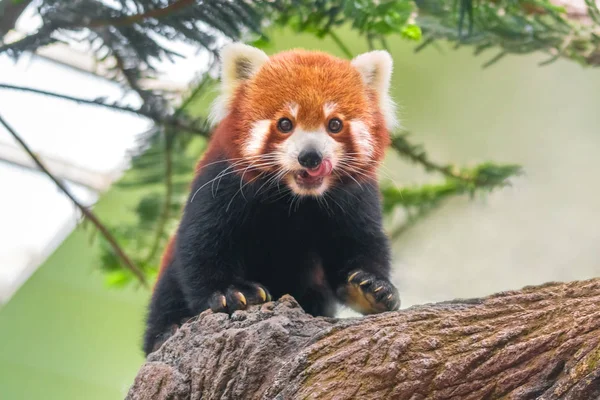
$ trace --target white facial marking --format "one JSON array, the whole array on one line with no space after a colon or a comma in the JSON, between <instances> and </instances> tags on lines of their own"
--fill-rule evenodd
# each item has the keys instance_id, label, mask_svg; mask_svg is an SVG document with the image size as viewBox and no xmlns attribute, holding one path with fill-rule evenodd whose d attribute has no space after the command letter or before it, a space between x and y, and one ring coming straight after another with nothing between
<instances>
[{"instance_id":1,"label":"white facial marking","mask_svg":"<svg viewBox=\"0 0 600 400\"><path fill-rule=\"evenodd\" d=\"M366 124L362 121L358 120L350 121L351 132L355 142L359 148L359 152L363 158L370 159L373 154L374 148L371 134Z\"/></svg>"},{"instance_id":2,"label":"white facial marking","mask_svg":"<svg viewBox=\"0 0 600 400\"><path fill-rule=\"evenodd\" d=\"M254 123L249 133L248 137L245 141L243 151L245 156L249 157L259 155L261 150L263 147L270 129L271 121L269 120L261 120Z\"/></svg>"},{"instance_id":3,"label":"white facial marking","mask_svg":"<svg viewBox=\"0 0 600 400\"><path fill-rule=\"evenodd\" d=\"M298 161L298 157L301 151L305 149L312 148L319 151L322 155L324 159L330 159L334 167L341 145L337 142L322 128L318 130L311 131L307 131L297 128L292 135L288 138L280 145L280 149L282 156L281 162L288 170L298 170L303 168Z\"/></svg>"},{"instance_id":4,"label":"white facial marking","mask_svg":"<svg viewBox=\"0 0 600 400\"><path fill-rule=\"evenodd\" d=\"M288 108L291 114L296 120L298 116L299 106L299 105L295 103L290 103L288 106Z\"/></svg>"},{"instance_id":5,"label":"white facial marking","mask_svg":"<svg viewBox=\"0 0 600 400\"><path fill-rule=\"evenodd\" d=\"M298 156L302 150L311 148L320 152L324 159L329 159L334 170L342 153L342 145L336 141L322 128L316 130L306 131L297 127L292 135L279 145L279 151L280 157L279 162L283 168L291 172L299 171L303 169L298 160ZM291 173L286 179L288 185L294 193L307 196L320 196L329 188L331 176L324 177L322 184L318 187L314 188L309 188L301 187L295 180Z\"/></svg>"},{"instance_id":6,"label":"white facial marking","mask_svg":"<svg viewBox=\"0 0 600 400\"><path fill-rule=\"evenodd\" d=\"M327 117L332 114L335 110L337 106L335 103L331 102L326 102L323 108L323 109L325 117Z\"/></svg>"}]
</instances>

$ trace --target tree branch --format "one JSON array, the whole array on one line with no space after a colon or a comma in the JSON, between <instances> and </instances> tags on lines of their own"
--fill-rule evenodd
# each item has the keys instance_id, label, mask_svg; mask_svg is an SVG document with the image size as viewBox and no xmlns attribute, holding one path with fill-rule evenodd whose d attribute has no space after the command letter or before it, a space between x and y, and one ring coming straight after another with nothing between
<instances>
[{"instance_id":1,"label":"tree branch","mask_svg":"<svg viewBox=\"0 0 600 400\"><path fill-rule=\"evenodd\" d=\"M514 175L518 175L522 173L520 166L516 165L503 165L483 164L473 169L463 169L462 171L451 165L443 165L430 160L422 146L410 143L407 139L408 134L406 133L392 137L392 142L391 147L397 151L400 155L406 157L411 161L422 165L426 171L434 171L440 173L447 178L461 183L468 186L462 189L486 188L491 189L500 186L506 185L506 179Z\"/></svg>"},{"instance_id":2,"label":"tree branch","mask_svg":"<svg viewBox=\"0 0 600 400\"><path fill-rule=\"evenodd\" d=\"M168 17L174 13L194 4L194 0L177 0L176 2L164 7L151 10L143 13L130 15L125 17L121 17L104 19L95 19L83 18L79 21L74 23L66 23L62 22L54 24L46 24L36 32L16 41L0 46L0 54L8 50L24 46L28 43L34 43L39 39L44 38L51 42L50 36L56 29L63 29L100 28L108 26L115 26L119 27L131 25L142 22L148 19L158 19ZM13 0L4 0L10 2Z\"/></svg>"},{"instance_id":3,"label":"tree branch","mask_svg":"<svg viewBox=\"0 0 600 400\"><path fill-rule=\"evenodd\" d=\"M148 287L148 285L144 274L129 258L120 247L115 239L109 231L94 214L94 213L78 201L70 192L63 183L52 174L38 158L35 154L11 126L0 116L0 123L22 147L28 154L42 172L49 177L68 198L72 201L88 220L92 222L97 229L104 237L111 246L118 258L123 262L124 266L132 272L142 284L143 286Z\"/></svg>"},{"instance_id":4,"label":"tree branch","mask_svg":"<svg viewBox=\"0 0 600 400\"><path fill-rule=\"evenodd\" d=\"M452 166L438 164L430 160L427 155L422 146L411 144L407 139L408 134L404 134L393 137L391 147L397 151L397 152L406 157L413 162L421 164L427 171L436 171L447 177L468 182L470 180L466 177L461 175L453 170Z\"/></svg>"},{"instance_id":5,"label":"tree branch","mask_svg":"<svg viewBox=\"0 0 600 400\"><path fill-rule=\"evenodd\" d=\"M33 93L87 105L96 106L111 109L117 111L131 113L151 119L157 124L179 129L203 136L207 138L209 134L207 130L195 127L182 120L179 113L176 118L170 118L162 119L151 113L144 110L116 104L110 104L99 100L85 99L58 93L32 88L14 85L4 84L0 83L0 89L12 90Z\"/></svg>"},{"instance_id":6,"label":"tree branch","mask_svg":"<svg viewBox=\"0 0 600 400\"><path fill-rule=\"evenodd\" d=\"M496 294L485 298L437 303L366 317L341 320L311 317L305 313L291 297L285 296L278 301L236 312L230 317L225 314L208 311L184 325L156 352L150 355L138 374L127 396L128 400L197 399L365 399L434 399L489 400L496 399L591 400L600 397L600 279L578 282L549 284Z\"/></svg>"},{"instance_id":7,"label":"tree branch","mask_svg":"<svg viewBox=\"0 0 600 400\"><path fill-rule=\"evenodd\" d=\"M93 100L80 98L58 93L38 89L15 85L12 85L0 83L0 89L19 91L32 93L74 102L81 104L91 105L110 109L123 112L132 113L149 118L151 117L142 111L143 110L132 108L132 107L106 103L97 99Z\"/></svg>"},{"instance_id":8,"label":"tree branch","mask_svg":"<svg viewBox=\"0 0 600 400\"><path fill-rule=\"evenodd\" d=\"M130 16L106 19L98 19L92 20L87 24L80 26L81 27L96 28L106 26L126 26L142 22L147 19L158 19L170 16L174 13L194 4L194 0L178 0L173 3L165 7L151 10L144 13L134 14Z\"/></svg>"}]
</instances>

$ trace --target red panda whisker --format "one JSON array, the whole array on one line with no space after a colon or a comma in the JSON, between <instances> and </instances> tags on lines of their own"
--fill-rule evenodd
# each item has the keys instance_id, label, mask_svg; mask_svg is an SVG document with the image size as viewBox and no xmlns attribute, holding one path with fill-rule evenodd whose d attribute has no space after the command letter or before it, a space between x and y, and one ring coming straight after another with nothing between
<instances>
[{"instance_id":1,"label":"red panda whisker","mask_svg":"<svg viewBox=\"0 0 600 400\"><path fill-rule=\"evenodd\" d=\"M361 161L354 159L356 158L340 158L339 162L342 163L349 165L353 165L355 164L357 166L366 164L368 165L372 164L370 162L364 163L366 162L359 162Z\"/></svg>"},{"instance_id":2,"label":"red panda whisker","mask_svg":"<svg viewBox=\"0 0 600 400\"><path fill-rule=\"evenodd\" d=\"M226 211L228 210L230 205L233 200L237 195L237 193L241 193L243 198L247 201L247 200L243 192L243 188L249 184L255 181L259 178L265 173L264 171L260 172L257 176L244 184L243 183L244 177L250 168L255 169L262 168L270 166L276 166L278 163L271 161L270 163L268 160L258 164L252 163L247 167L244 170L240 178L240 186L239 190L235 193L227 207ZM270 153L266 155L273 155ZM260 162L260 160L256 162Z\"/></svg>"},{"instance_id":3,"label":"red panda whisker","mask_svg":"<svg viewBox=\"0 0 600 400\"><path fill-rule=\"evenodd\" d=\"M329 211L331 211L325 202L326 206L324 207L323 206L322 200L323 200L322 196L318 196L317 198L316 196L317 205L318 203L319 208L322 208L326 210L327 215L330 215Z\"/></svg>"},{"instance_id":4,"label":"red panda whisker","mask_svg":"<svg viewBox=\"0 0 600 400\"><path fill-rule=\"evenodd\" d=\"M272 180L271 185L272 186L276 184L278 185L278 189L272 194L271 194L261 200L266 202L270 201L276 202L286 197L290 193L292 193L292 189L286 186L284 186L283 191L279 186L279 181L273 181Z\"/></svg>"},{"instance_id":5,"label":"red panda whisker","mask_svg":"<svg viewBox=\"0 0 600 400\"><path fill-rule=\"evenodd\" d=\"M271 153L269 153L265 155L261 155L246 157L242 157L234 158L219 160L209 163L205 164L203 164L201 168L205 168L205 167L221 163L231 162L235 161L237 162L242 161L240 162L246 161L250 159L258 158L268 156L272 156L270 155L277 156Z\"/></svg>"},{"instance_id":6,"label":"red panda whisker","mask_svg":"<svg viewBox=\"0 0 600 400\"><path fill-rule=\"evenodd\" d=\"M190 200L190 203L192 203L199 192L201 190L208 185L212 183L216 180L224 176L233 173L237 172L234 170L235 171L231 171L225 174L221 173L214 178L204 184L197 189L192 196Z\"/></svg>"},{"instance_id":7,"label":"red panda whisker","mask_svg":"<svg viewBox=\"0 0 600 400\"><path fill-rule=\"evenodd\" d=\"M232 197L227 206L225 211L228 212L230 206L237 195L241 190L242 193L242 197L243 195L245 200L245 196L243 194L243 188L249 184L250 184L259 178L263 175L263 172L261 172L261 173L240 187Z\"/></svg>"},{"instance_id":8,"label":"red panda whisker","mask_svg":"<svg viewBox=\"0 0 600 400\"><path fill-rule=\"evenodd\" d=\"M281 179L288 171L283 169L275 172L272 177L268 179L259 188L256 193L258 195L264 186L270 183L272 184ZM268 189L271 186L267 186Z\"/></svg>"},{"instance_id":9,"label":"red panda whisker","mask_svg":"<svg viewBox=\"0 0 600 400\"><path fill-rule=\"evenodd\" d=\"M363 172L358 165L355 165L347 163L340 163L339 166L339 168L344 170L347 172L354 172L361 175L368 176L368 175Z\"/></svg>"},{"instance_id":10,"label":"red panda whisker","mask_svg":"<svg viewBox=\"0 0 600 400\"><path fill-rule=\"evenodd\" d=\"M347 160L341 159L338 164L342 167L347 167L358 173L361 173L361 165L355 162L355 160Z\"/></svg>"},{"instance_id":11,"label":"red panda whisker","mask_svg":"<svg viewBox=\"0 0 600 400\"><path fill-rule=\"evenodd\" d=\"M342 172L351 179L358 184L361 188L362 190L362 186L352 175L352 173L356 173L363 176L367 177L368 175L356 170L348 170L344 165L340 165L340 171Z\"/></svg>"},{"instance_id":12,"label":"red panda whisker","mask_svg":"<svg viewBox=\"0 0 600 400\"><path fill-rule=\"evenodd\" d=\"M388 172L383 169L381 169L381 171L386 178L390 180L393 185L394 185L396 189L400 190L400 186L391 175L392 171L391 172L388 168ZM383 168L383 165L382 166Z\"/></svg>"},{"instance_id":13,"label":"red panda whisker","mask_svg":"<svg viewBox=\"0 0 600 400\"><path fill-rule=\"evenodd\" d=\"M353 175L356 175L360 177L366 178L370 178L370 176L361 171L357 169L350 168L345 170L346 174L351 178L358 184L362 187L359 182L355 179Z\"/></svg>"},{"instance_id":14,"label":"red panda whisker","mask_svg":"<svg viewBox=\"0 0 600 400\"><path fill-rule=\"evenodd\" d=\"M242 160L232 164L223 171L221 172L225 172L230 169L233 168L237 167L244 164L245 163L254 163L258 162L265 163L270 162L274 164L276 160L274 159L267 159L263 160L262 158L258 158L257 160L252 160L242 159Z\"/></svg>"},{"instance_id":15,"label":"red panda whisker","mask_svg":"<svg viewBox=\"0 0 600 400\"><path fill-rule=\"evenodd\" d=\"M358 194L353 193L347 189L342 187L340 189L344 192L348 194L349 195L353 195L351 196L355 198L359 200L361 199L356 195Z\"/></svg>"},{"instance_id":16,"label":"red panda whisker","mask_svg":"<svg viewBox=\"0 0 600 400\"><path fill-rule=\"evenodd\" d=\"M204 184L199 188L195 191L190 201L190 203L192 202L199 191L208 185L219 179L219 184L221 179L225 176L235 173L238 173L239 171L235 169L231 169L244 163L240 162L239 163L233 164L221 172L214 178ZM256 167L262 167L262 165L260 165ZM214 195L216 195L216 191L215 190ZM217 186L217 192L218 190L218 184Z\"/></svg>"},{"instance_id":17,"label":"red panda whisker","mask_svg":"<svg viewBox=\"0 0 600 400\"><path fill-rule=\"evenodd\" d=\"M338 181L342 182L342 181L344 177L344 175L337 172L339 171L335 170L334 169L333 174L337 177Z\"/></svg>"},{"instance_id":18,"label":"red panda whisker","mask_svg":"<svg viewBox=\"0 0 600 400\"><path fill-rule=\"evenodd\" d=\"M290 202L290 206L288 212L288 213L290 216L292 212L292 208L293 206L295 201L298 201L299 204L301 197L301 196L295 193L293 193L293 196Z\"/></svg>"},{"instance_id":19,"label":"red panda whisker","mask_svg":"<svg viewBox=\"0 0 600 400\"><path fill-rule=\"evenodd\" d=\"M223 177L232 173L239 172L234 168L241 165L245 163L245 162L249 162L249 160L243 159L242 160L232 164L219 173L212 181L213 185L211 185L211 190L214 189L214 184L215 180L219 179L216 190L212 190L213 196L213 197L216 196L216 192L218 192L218 188ZM231 170L233 171L228 172L226 171Z\"/></svg>"},{"instance_id":20,"label":"red panda whisker","mask_svg":"<svg viewBox=\"0 0 600 400\"><path fill-rule=\"evenodd\" d=\"M239 191L240 191L245 201L247 201L247 200L243 192L243 187L247 185L247 183L244 185L242 185L244 177L250 167L251 168L255 164L251 163L250 164L248 167L246 167L240 178L240 187ZM257 168L261 168L263 167L262 163L261 165L257 166L254 167L255 169ZM262 173L258 175L259 176L263 175L262 174Z\"/></svg>"},{"instance_id":21,"label":"red panda whisker","mask_svg":"<svg viewBox=\"0 0 600 400\"><path fill-rule=\"evenodd\" d=\"M293 193L291 188L285 187L283 191L279 192L281 195L272 201L278 201L282 199L287 196L289 196L290 193Z\"/></svg>"},{"instance_id":22,"label":"red panda whisker","mask_svg":"<svg viewBox=\"0 0 600 400\"><path fill-rule=\"evenodd\" d=\"M345 156L358 155L363 155L363 153L357 152L347 152L349 153L344 153Z\"/></svg>"},{"instance_id":23,"label":"red panda whisker","mask_svg":"<svg viewBox=\"0 0 600 400\"><path fill-rule=\"evenodd\" d=\"M324 194L326 198L328 196L342 211L342 212L346 213L346 212L342 206L335 200L335 198L328 193L327 192L325 193ZM344 189L341 189L346 192L348 192Z\"/></svg>"},{"instance_id":24,"label":"red panda whisker","mask_svg":"<svg viewBox=\"0 0 600 400\"><path fill-rule=\"evenodd\" d=\"M377 161L373 159L366 160L361 160L355 159L357 158L352 156L355 155L362 155L359 153L346 153L340 157L340 160L352 161L359 162L363 164L369 164L369 165L378 163L377 162Z\"/></svg>"},{"instance_id":25,"label":"red panda whisker","mask_svg":"<svg viewBox=\"0 0 600 400\"><path fill-rule=\"evenodd\" d=\"M335 215L334 210L332 209L327 201L327 194L326 191L322 197L322 198L324 202L325 203L328 210L328 215L332 216ZM331 199L333 200L332 196Z\"/></svg>"},{"instance_id":26,"label":"red panda whisker","mask_svg":"<svg viewBox=\"0 0 600 400\"><path fill-rule=\"evenodd\" d=\"M223 177L223 176L227 175L225 172L231 169L234 169L236 166L241 164L247 160L243 160L238 162L234 163L222 171L212 180L213 184L211 186L211 190L213 194L213 198L215 197L217 192L221 181ZM214 182L218 179L216 190L214 188ZM232 171L235 172L235 170Z\"/></svg>"},{"instance_id":27,"label":"red panda whisker","mask_svg":"<svg viewBox=\"0 0 600 400\"><path fill-rule=\"evenodd\" d=\"M359 187L361 187L362 190L362 185L349 173L347 173L347 176L357 183Z\"/></svg>"},{"instance_id":28,"label":"red panda whisker","mask_svg":"<svg viewBox=\"0 0 600 400\"><path fill-rule=\"evenodd\" d=\"M281 191L281 189L279 185L282 179L289 171L285 169L282 169L280 172L275 175L269 186L272 187L272 186L277 185L277 189L280 193ZM286 189L287 189L291 191L292 190L286 187Z\"/></svg>"},{"instance_id":29,"label":"red panda whisker","mask_svg":"<svg viewBox=\"0 0 600 400\"><path fill-rule=\"evenodd\" d=\"M365 173L359 169L352 169L352 172L358 175L362 176L366 178L371 178L371 176Z\"/></svg>"}]
</instances>

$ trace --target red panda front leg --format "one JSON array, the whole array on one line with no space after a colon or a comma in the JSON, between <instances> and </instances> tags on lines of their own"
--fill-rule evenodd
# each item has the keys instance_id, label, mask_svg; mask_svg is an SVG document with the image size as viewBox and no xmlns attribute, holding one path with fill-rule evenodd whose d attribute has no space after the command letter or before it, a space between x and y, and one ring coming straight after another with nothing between
<instances>
[{"instance_id":1,"label":"red panda front leg","mask_svg":"<svg viewBox=\"0 0 600 400\"><path fill-rule=\"evenodd\" d=\"M342 300L346 304L356 311L365 314L372 314L397 310L400 304L400 299L397 290L389 280L379 278L375 275L359 269L349 273L346 283L339 287L337 293Z\"/></svg>"},{"instance_id":2,"label":"red panda front leg","mask_svg":"<svg viewBox=\"0 0 600 400\"><path fill-rule=\"evenodd\" d=\"M389 241L383 230L378 187L374 184L365 184L360 188L348 188L342 193L336 192L332 194L340 197L339 202L346 205L354 212L337 215L331 235L323 249L327 261L326 266L328 279L342 303L363 314L372 314L397 310L400 305L400 298L397 290L390 280L391 258Z\"/></svg>"},{"instance_id":3,"label":"red panda front leg","mask_svg":"<svg viewBox=\"0 0 600 400\"><path fill-rule=\"evenodd\" d=\"M196 315L209 308L216 312L226 312L231 313L237 310L244 309L251 305L270 301L271 297L267 288L246 278L246 268L244 254L241 247L245 241L243 223L247 210L247 201L244 197L235 195L239 188L239 178L230 175L223 178L219 191L216 197L210 190L201 190L223 171L227 169L227 163L216 164L204 170L195 180L190 200L185 208L177 235L176 264L176 274L183 294L191 312Z\"/></svg>"}]
</instances>

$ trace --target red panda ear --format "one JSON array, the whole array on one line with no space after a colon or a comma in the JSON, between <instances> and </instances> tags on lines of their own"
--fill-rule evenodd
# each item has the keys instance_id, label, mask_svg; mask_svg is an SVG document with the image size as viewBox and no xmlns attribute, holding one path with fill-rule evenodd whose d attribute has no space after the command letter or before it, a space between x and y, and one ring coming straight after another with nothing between
<instances>
[{"instance_id":1,"label":"red panda ear","mask_svg":"<svg viewBox=\"0 0 600 400\"><path fill-rule=\"evenodd\" d=\"M395 105L389 94L393 63L391 55L387 51L377 50L362 54L354 58L351 62L352 66L359 71L366 86L374 90L378 94L379 105L380 109L384 116L388 130L391 130L397 127L398 123L396 116L396 112Z\"/></svg>"},{"instance_id":2,"label":"red panda ear","mask_svg":"<svg viewBox=\"0 0 600 400\"><path fill-rule=\"evenodd\" d=\"M214 104L211 114L213 121L217 122L224 118L229 112L228 107L231 98L240 84L254 76L259 69L268 59L268 55L261 50L251 46L236 42L224 46L220 53L221 59L221 94Z\"/></svg>"}]
</instances>

